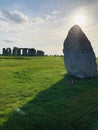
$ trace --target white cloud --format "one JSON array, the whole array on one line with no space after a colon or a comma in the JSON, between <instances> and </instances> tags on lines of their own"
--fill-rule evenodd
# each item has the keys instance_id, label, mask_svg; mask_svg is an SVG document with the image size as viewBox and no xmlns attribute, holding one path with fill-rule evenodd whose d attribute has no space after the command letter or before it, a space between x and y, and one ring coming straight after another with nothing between
<instances>
[{"instance_id":1,"label":"white cloud","mask_svg":"<svg viewBox=\"0 0 98 130\"><path fill-rule=\"evenodd\" d=\"M32 21L34 24L41 24L45 23L45 19L40 17L35 17L37 18L33 18Z\"/></svg>"},{"instance_id":2,"label":"white cloud","mask_svg":"<svg viewBox=\"0 0 98 130\"><path fill-rule=\"evenodd\" d=\"M0 23L0 32L9 32L9 30L10 28L8 23L4 21L1 20Z\"/></svg>"},{"instance_id":3,"label":"white cloud","mask_svg":"<svg viewBox=\"0 0 98 130\"><path fill-rule=\"evenodd\" d=\"M29 32L31 26L31 22L29 18L25 15L17 10L14 10L9 12L7 11L0 11L0 32L11 33L9 34L20 33Z\"/></svg>"},{"instance_id":4,"label":"white cloud","mask_svg":"<svg viewBox=\"0 0 98 130\"><path fill-rule=\"evenodd\" d=\"M59 10L55 10L51 13L54 15L58 15L62 12Z\"/></svg>"},{"instance_id":5,"label":"white cloud","mask_svg":"<svg viewBox=\"0 0 98 130\"><path fill-rule=\"evenodd\" d=\"M28 17L22 13L17 10L12 10L14 11L9 12L5 10L0 12L2 13L2 14L5 18L10 20L13 21L13 22L18 24L26 22L28 19Z\"/></svg>"},{"instance_id":6,"label":"white cloud","mask_svg":"<svg viewBox=\"0 0 98 130\"><path fill-rule=\"evenodd\" d=\"M49 22L55 23L58 22L60 15L61 11L59 10L60 11L54 10L51 14L47 14L45 17L45 20Z\"/></svg>"}]
</instances>

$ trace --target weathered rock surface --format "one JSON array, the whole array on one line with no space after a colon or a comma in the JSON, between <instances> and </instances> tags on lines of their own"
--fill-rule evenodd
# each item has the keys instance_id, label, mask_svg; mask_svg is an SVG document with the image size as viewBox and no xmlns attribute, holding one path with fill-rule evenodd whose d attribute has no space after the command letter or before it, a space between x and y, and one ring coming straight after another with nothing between
<instances>
[{"instance_id":1,"label":"weathered rock surface","mask_svg":"<svg viewBox=\"0 0 98 130\"><path fill-rule=\"evenodd\" d=\"M69 31L67 37L64 42L64 47L63 51L64 55L64 60L68 75L69 74L71 74L79 78L93 77L98 75L97 70L96 58L92 47L90 42L86 36L78 25L74 25Z\"/></svg>"}]
</instances>

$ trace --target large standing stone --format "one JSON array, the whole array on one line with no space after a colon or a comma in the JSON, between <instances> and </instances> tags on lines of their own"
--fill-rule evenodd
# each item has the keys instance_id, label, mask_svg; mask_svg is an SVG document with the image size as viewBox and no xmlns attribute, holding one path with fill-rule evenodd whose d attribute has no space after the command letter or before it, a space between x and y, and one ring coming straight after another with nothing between
<instances>
[{"instance_id":1,"label":"large standing stone","mask_svg":"<svg viewBox=\"0 0 98 130\"><path fill-rule=\"evenodd\" d=\"M97 69L96 58L92 47L90 42L86 36L78 25L74 25L69 31L67 37L64 42L64 50L63 48L64 55L64 60L65 64L68 74L71 74L79 78L81 78L92 77L97 76Z\"/></svg>"}]
</instances>

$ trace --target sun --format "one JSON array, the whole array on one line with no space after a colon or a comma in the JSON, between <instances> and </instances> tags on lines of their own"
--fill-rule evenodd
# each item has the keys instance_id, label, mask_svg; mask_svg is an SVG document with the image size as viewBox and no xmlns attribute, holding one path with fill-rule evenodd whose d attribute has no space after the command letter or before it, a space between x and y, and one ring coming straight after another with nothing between
<instances>
[{"instance_id":1,"label":"sun","mask_svg":"<svg viewBox=\"0 0 98 130\"><path fill-rule=\"evenodd\" d=\"M86 20L85 16L80 14L81 15L76 15L74 18L74 24L76 24L80 26L81 26L85 25L86 21Z\"/></svg>"}]
</instances>

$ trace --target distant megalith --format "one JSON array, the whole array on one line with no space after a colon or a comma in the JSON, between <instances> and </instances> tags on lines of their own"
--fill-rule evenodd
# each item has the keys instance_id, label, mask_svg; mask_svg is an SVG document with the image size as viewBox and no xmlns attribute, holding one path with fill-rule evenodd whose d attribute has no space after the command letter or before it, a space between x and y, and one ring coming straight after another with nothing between
<instances>
[{"instance_id":1,"label":"distant megalith","mask_svg":"<svg viewBox=\"0 0 98 130\"><path fill-rule=\"evenodd\" d=\"M64 60L67 71L67 73L79 78L81 78L92 77L97 76L97 69L96 58L92 47L90 42L86 36L78 25L74 25L69 31L67 37L64 42L64 47L63 51L64 55Z\"/></svg>"}]
</instances>

